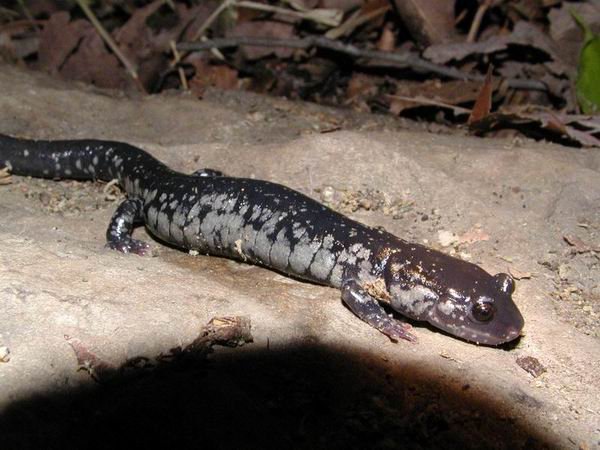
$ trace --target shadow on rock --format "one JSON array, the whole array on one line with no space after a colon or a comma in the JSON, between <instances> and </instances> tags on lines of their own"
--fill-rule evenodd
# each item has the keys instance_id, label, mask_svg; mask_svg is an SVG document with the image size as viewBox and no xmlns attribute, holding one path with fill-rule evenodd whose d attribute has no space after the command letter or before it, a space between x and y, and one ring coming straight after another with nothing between
<instances>
[{"instance_id":1,"label":"shadow on rock","mask_svg":"<svg viewBox=\"0 0 600 450\"><path fill-rule=\"evenodd\" d=\"M192 364L168 364L135 376L122 374L112 378L110 382L83 389L65 391L16 402L0 416L0 433L3 449L100 449L158 447L174 448L241 449L250 448L339 449L526 448L549 448L540 431L533 430L503 412L500 405L490 397L475 399L467 393L468 385L450 387L418 367L390 365L375 355L322 347L312 344L289 348L284 351L217 348L215 353Z\"/></svg>"}]
</instances>

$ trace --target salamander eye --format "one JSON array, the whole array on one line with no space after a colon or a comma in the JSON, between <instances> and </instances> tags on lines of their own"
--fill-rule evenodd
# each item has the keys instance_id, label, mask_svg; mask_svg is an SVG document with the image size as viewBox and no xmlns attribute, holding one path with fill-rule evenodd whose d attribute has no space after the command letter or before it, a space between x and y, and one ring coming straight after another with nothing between
<instances>
[{"instance_id":1,"label":"salamander eye","mask_svg":"<svg viewBox=\"0 0 600 450\"><path fill-rule=\"evenodd\" d=\"M483 301L478 301L473 307L471 311L473 317L476 321L481 322L486 322L490 321L493 317L495 313L495 308L492 303Z\"/></svg>"}]
</instances>

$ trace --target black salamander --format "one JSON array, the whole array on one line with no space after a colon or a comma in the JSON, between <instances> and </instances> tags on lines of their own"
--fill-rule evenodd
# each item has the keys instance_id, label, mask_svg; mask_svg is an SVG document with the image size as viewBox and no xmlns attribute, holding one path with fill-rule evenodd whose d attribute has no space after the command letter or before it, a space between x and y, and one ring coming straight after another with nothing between
<instances>
[{"instance_id":1,"label":"black salamander","mask_svg":"<svg viewBox=\"0 0 600 450\"><path fill-rule=\"evenodd\" d=\"M293 276L341 289L343 301L358 317L394 340L402 339L415 340L406 324L389 316L381 303L411 319L425 321L457 337L480 344L496 345L517 339L525 322L511 297L514 289L513 279L503 272L492 276L478 266L417 244L407 242L387 232L360 224L287 187L267 181L228 177L209 169L186 175L172 170L143 150L125 143L98 140L40 141L20 139L0 135L0 167L6 167L13 174L54 179L117 180L127 193L127 198L114 213L107 230L107 246L118 251L143 255L149 248L147 243L131 238L135 225L144 224L151 234L177 247L262 265Z\"/></svg>"}]
</instances>

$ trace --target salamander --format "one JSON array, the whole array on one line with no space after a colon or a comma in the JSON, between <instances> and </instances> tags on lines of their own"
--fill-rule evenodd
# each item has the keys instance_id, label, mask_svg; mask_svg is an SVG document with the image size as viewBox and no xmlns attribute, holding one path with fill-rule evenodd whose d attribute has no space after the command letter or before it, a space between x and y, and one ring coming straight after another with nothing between
<instances>
[{"instance_id":1,"label":"salamander","mask_svg":"<svg viewBox=\"0 0 600 450\"><path fill-rule=\"evenodd\" d=\"M515 283L507 273L492 275L478 266L416 243L410 243L383 230L361 224L288 187L268 181L225 176L216 170L204 169L189 175L174 171L142 149L125 143L101 140L29 140L0 135L0 165L13 174L54 179L109 180L116 179L127 195L110 220L106 234L107 246L124 253L147 254L149 245L132 237L133 228L143 224L154 237L180 248L261 265L295 277L341 289L342 302L358 317L393 340L416 340L407 323L388 314L386 307L412 320L426 322L454 336L477 344L498 345L517 339L524 325L523 317L512 299Z\"/></svg>"}]
</instances>

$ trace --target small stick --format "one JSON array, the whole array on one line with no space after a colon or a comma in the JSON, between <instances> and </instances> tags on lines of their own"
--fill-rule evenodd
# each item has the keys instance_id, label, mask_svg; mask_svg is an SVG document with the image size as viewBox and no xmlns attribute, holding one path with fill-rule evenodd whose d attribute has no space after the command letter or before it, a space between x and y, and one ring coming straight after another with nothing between
<instances>
[{"instance_id":1,"label":"small stick","mask_svg":"<svg viewBox=\"0 0 600 450\"><path fill-rule=\"evenodd\" d=\"M471 112L469 109L454 105L444 102L433 99L429 99L421 96L411 97L393 94L389 94L385 96L393 100L395 99L403 101L408 102L414 103L418 105L429 105L443 107L451 109L458 114L468 114Z\"/></svg>"},{"instance_id":2,"label":"small stick","mask_svg":"<svg viewBox=\"0 0 600 450\"><path fill-rule=\"evenodd\" d=\"M176 47L176 44L174 40L170 40L170 46L173 53L174 57L172 64L174 67L181 61L180 55ZM189 88L185 74L185 72L182 67L177 67L178 72L182 86L183 86L184 90L189 90Z\"/></svg>"},{"instance_id":3,"label":"small stick","mask_svg":"<svg viewBox=\"0 0 600 450\"><path fill-rule=\"evenodd\" d=\"M25 0L18 0L17 2L21 8L25 17L31 22L35 22L34 18L27 7L24 1Z\"/></svg>"},{"instance_id":4,"label":"small stick","mask_svg":"<svg viewBox=\"0 0 600 450\"><path fill-rule=\"evenodd\" d=\"M309 10L305 12L301 11L296 11L289 9L251 1L241 0L235 3L236 7L246 8L268 12L272 12L277 14L286 15L302 19L309 20L328 26L339 26L339 21L337 17L332 18L327 16L320 16Z\"/></svg>"},{"instance_id":5,"label":"small stick","mask_svg":"<svg viewBox=\"0 0 600 450\"><path fill-rule=\"evenodd\" d=\"M471 43L475 41L478 32L484 15L487 10L492 4L492 0L484 0L479 6L477 10L472 23L467 37L466 42Z\"/></svg>"},{"instance_id":6,"label":"small stick","mask_svg":"<svg viewBox=\"0 0 600 450\"><path fill-rule=\"evenodd\" d=\"M335 28L330 29L325 33L325 37L332 39L337 39L348 34L355 29L364 24L386 13L390 9L390 5L386 5L382 7L363 14L357 14L353 15L341 25Z\"/></svg>"},{"instance_id":7,"label":"small stick","mask_svg":"<svg viewBox=\"0 0 600 450\"><path fill-rule=\"evenodd\" d=\"M88 5L86 0L76 0L77 3L83 11L84 13L96 29L105 42L114 53L124 66L138 87L145 93L145 90L139 79L137 71L135 67L121 51L116 43L98 20Z\"/></svg>"},{"instance_id":8,"label":"small stick","mask_svg":"<svg viewBox=\"0 0 600 450\"><path fill-rule=\"evenodd\" d=\"M210 15L196 32L192 38L192 41L196 41L203 36L205 32L219 16L225 9L236 3L236 0L224 0Z\"/></svg>"},{"instance_id":9,"label":"small stick","mask_svg":"<svg viewBox=\"0 0 600 450\"><path fill-rule=\"evenodd\" d=\"M434 73L452 79L476 81L482 81L486 78L481 75L467 74L457 69L436 64L422 58L414 52L387 52L374 50L362 49L351 44L346 44L319 36L312 36L301 39L286 39L255 37L243 37L219 38L202 42L186 42L177 44L178 50L191 51L201 51L216 48L238 47L244 45L251 46L284 47L303 49L314 47L324 48L346 54L358 58L366 58L372 60L387 62L403 67L411 67L418 71ZM515 89L521 89L547 91L547 86L542 82L537 80L515 79L506 79L509 86Z\"/></svg>"}]
</instances>

